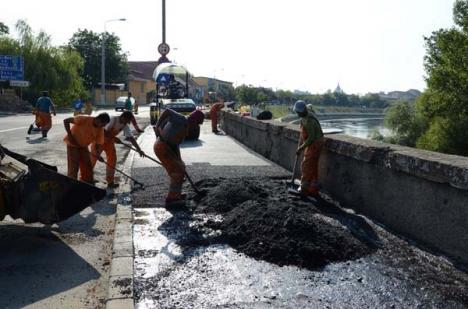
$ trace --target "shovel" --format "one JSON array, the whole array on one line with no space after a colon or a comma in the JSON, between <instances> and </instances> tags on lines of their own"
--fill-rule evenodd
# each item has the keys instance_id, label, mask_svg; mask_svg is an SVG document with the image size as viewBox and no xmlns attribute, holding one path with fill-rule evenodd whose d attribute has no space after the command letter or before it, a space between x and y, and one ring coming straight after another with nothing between
<instances>
[{"instance_id":1,"label":"shovel","mask_svg":"<svg viewBox=\"0 0 468 309\"><path fill-rule=\"evenodd\" d=\"M184 171L185 175L191 186L197 195L200 195L204 193L198 189L188 174L187 171ZM130 149L138 152L138 150L130 145L127 144L122 142L120 139L116 138L115 137L115 142L124 146ZM161 166L162 166L162 163L155 159L151 157L146 154L144 154L144 158L145 157Z\"/></svg>"},{"instance_id":2,"label":"shovel","mask_svg":"<svg viewBox=\"0 0 468 309\"><path fill-rule=\"evenodd\" d=\"M103 160L99 160L99 156L89 151L88 151L89 153L98 159L98 161L102 162L103 163L110 168L120 173L124 176L133 181L135 184L139 186L138 190L139 189L144 189L144 184L138 181L132 177L121 170L111 166L110 164Z\"/></svg>"},{"instance_id":3,"label":"shovel","mask_svg":"<svg viewBox=\"0 0 468 309\"><path fill-rule=\"evenodd\" d=\"M300 155L296 153L293 167L291 179L287 181L291 189L294 189L294 182L295 178L294 178L296 173L298 160L299 156ZM297 148L296 146L296 150L300 145L300 138L299 138Z\"/></svg>"}]
</instances>

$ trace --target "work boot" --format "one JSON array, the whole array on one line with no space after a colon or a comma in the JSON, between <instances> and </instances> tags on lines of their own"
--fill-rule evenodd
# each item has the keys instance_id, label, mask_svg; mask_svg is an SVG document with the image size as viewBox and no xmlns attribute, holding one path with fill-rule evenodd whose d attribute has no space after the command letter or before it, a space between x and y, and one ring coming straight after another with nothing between
<instances>
[{"instance_id":1,"label":"work boot","mask_svg":"<svg viewBox=\"0 0 468 309\"><path fill-rule=\"evenodd\" d=\"M47 138L47 131L42 131L42 138Z\"/></svg>"},{"instance_id":2,"label":"work boot","mask_svg":"<svg viewBox=\"0 0 468 309\"><path fill-rule=\"evenodd\" d=\"M304 190L303 191L301 187L299 187L297 191L298 191L301 197L310 197L315 198L319 197L319 193L318 191L316 192L312 192Z\"/></svg>"},{"instance_id":3,"label":"work boot","mask_svg":"<svg viewBox=\"0 0 468 309\"><path fill-rule=\"evenodd\" d=\"M186 203L185 199L166 199L165 205L166 209L171 209L182 208L186 207Z\"/></svg>"},{"instance_id":4,"label":"work boot","mask_svg":"<svg viewBox=\"0 0 468 309\"><path fill-rule=\"evenodd\" d=\"M32 131L34 126L32 125L34 124L31 124L28 129L27 132L28 135L30 135Z\"/></svg>"}]
</instances>

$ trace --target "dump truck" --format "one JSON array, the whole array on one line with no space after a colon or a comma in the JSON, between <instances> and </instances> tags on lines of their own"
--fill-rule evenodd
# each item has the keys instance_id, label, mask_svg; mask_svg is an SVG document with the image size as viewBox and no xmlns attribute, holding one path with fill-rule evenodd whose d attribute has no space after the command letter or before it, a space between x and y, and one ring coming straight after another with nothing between
<instances>
[{"instance_id":1,"label":"dump truck","mask_svg":"<svg viewBox=\"0 0 468 309\"><path fill-rule=\"evenodd\" d=\"M0 160L0 221L4 220L7 215L14 219L21 219L26 223L35 223L52 224L65 220L106 196L106 191L89 184L79 181L58 173L58 168L14 152L0 145L0 157L3 153L4 158Z\"/></svg>"}]
</instances>

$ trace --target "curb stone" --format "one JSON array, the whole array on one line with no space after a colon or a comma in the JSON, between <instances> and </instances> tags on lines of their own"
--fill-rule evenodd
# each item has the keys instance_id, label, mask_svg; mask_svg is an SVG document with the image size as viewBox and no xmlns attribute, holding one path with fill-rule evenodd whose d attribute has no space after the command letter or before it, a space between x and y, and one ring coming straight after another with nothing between
<instances>
[{"instance_id":1,"label":"curb stone","mask_svg":"<svg viewBox=\"0 0 468 309\"><path fill-rule=\"evenodd\" d=\"M133 220L131 194L131 184L129 180L125 179L116 191L118 203L117 203L111 264L109 279L108 292L106 303L106 309L134 309L134 293L133 289L134 265L133 229ZM126 174L131 174L131 168L133 163L135 152L130 151L124 163L123 170Z\"/></svg>"}]
</instances>

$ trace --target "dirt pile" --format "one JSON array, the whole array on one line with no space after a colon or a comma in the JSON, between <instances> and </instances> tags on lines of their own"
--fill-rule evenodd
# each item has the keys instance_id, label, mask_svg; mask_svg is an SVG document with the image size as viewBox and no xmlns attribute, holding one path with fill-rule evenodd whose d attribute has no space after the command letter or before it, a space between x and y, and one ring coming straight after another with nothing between
<instances>
[{"instance_id":1,"label":"dirt pile","mask_svg":"<svg viewBox=\"0 0 468 309\"><path fill-rule=\"evenodd\" d=\"M221 213L224 217L221 222L208 221L206 225L213 229L222 230L222 239L238 250L252 257L265 260L280 265L294 265L310 268L320 267L330 262L353 259L370 253L372 249L355 237L348 228L335 219L328 216L310 202L293 197L287 195L287 186L284 181L267 178L244 178L240 179L214 179L203 181L199 184L200 188L207 191L207 195L197 201L195 212Z\"/></svg>"}]
</instances>

